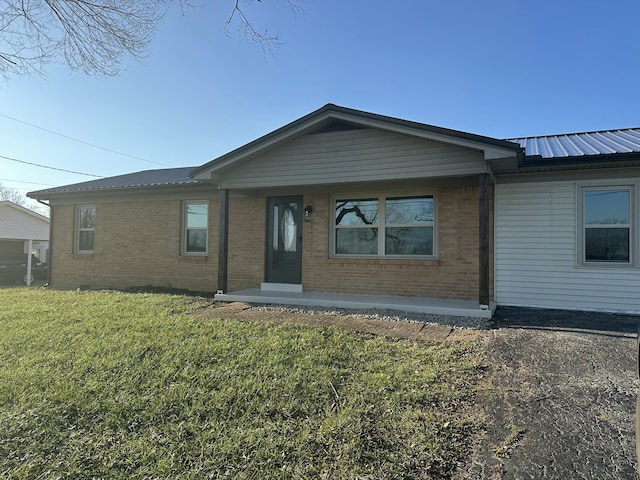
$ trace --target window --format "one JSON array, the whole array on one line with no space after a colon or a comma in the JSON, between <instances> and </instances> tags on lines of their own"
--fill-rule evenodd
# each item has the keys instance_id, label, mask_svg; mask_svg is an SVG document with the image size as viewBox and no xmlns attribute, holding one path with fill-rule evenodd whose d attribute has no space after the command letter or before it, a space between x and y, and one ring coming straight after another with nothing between
<instances>
[{"instance_id":1,"label":"window","mask_svg":"<svg viewBox=\"0 0 640 480\"><path fill-rule=\"evenodd\" d=\"M76 228L75 251L78 253L92 253L94 249L95 223L95 206L86 205L82 206L78 206L76 210Z\"/></svg>"},{"instance_id":2,"label":"window","mask_svg":"<svg viewBox=\"0 0 640 480\"><path fill-rule=\"evenodd\" d=\"M631 187L604 187L600 188L582 188L582 195L582 263L597 263L630 264L632 260L633 247L632 238L632 213L633 192Z\"/></svg>"},{"instance_id":3,"label":"window","mask_svg":"<svg viewBox=\"0 0 640 480\"><path fill-rule=\"evenodd\" d=\"M335 201L335 214L333 250L336 256L434 256L434 196L420 196L418 197L387 197L352 199L339 199Z\"/></svg>"},{"instance_id":4,"label":"window","mask_svg":"<svg viewBox=\"0 0 640 480\"><path fill-rule=\"evenodd\" d=\"M183 254L205 255L207 253L208 235L208 203L199 201L184 202L183 225L184 223L183 244Z\"/></svg>"}]
</instances>

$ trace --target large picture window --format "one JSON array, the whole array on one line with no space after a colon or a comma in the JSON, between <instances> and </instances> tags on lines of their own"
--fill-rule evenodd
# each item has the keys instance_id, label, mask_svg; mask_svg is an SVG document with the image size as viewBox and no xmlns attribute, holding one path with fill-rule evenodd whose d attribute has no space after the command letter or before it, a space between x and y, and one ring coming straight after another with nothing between
<instances>
[{"instance_id":1,"label":"large picture window","mask_svg":"<svg viewBox=\"0 0 640 480\"><path fill-rule=\"evenodd\" d=\"M396 197L384 197L354 199L356 198L335 199L334 247L333 252L336 256L434 256L434 196Z\"/></svg>"},{"instance_id":2,"label":"large picture window","mask_svg":"<svg viewBox=\"0 0 640 480\"><path fill-rule=\"evenodd\" d=\"M183 223L184 227L183 236L183 254L196 255L203 255L207 254L208 237L208 203L203 201L190 201L184 203Z\"/></svg>"},{"instance_id":3,"label":"large picture window","mask_svg":"<svg viewBox=\"0 0 640 480\"><path fill-rule=\"evenodd\" d=\"M582 188L582 238L583 242L582 259L583 263L608 263L629 264L632 260L632 216L633 192L631 187L606 187L602 188Z\"/></svg>"},{"instance_id":4,"label":"large picture window","mask_svg":"<svg viewBox=\"0 0 640 480\"><path fill-rule=\"evenodd\" d=\"M94 249L95 225L95 206L91 205L83 205L76 208L76 225L75 248L76 253L92 253Z\"/></svg>"}]
</instances>

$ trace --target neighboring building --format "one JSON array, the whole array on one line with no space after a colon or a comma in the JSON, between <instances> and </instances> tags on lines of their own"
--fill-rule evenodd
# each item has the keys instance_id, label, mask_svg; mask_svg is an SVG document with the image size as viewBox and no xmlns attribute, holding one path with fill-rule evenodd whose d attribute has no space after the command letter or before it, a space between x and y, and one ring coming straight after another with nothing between
<instances>
[{"instance_id":1,"label":"neighboring building","mask_svg":"<svg viewBox=\"0 0 640 480\"><path fill-rule=\"evenodd\" d=\"M146 171L29 193L30 197L51 202L53 224L51 284L55 287L118 288L149 285L215 292L217 299L313 305L394 307L408 310L489 317L496 304L640 312L640 129L508 140L501 140L329 105L200 167Z\"/></svg>"},{"instance_id":2,"label":"neighboring building","mask_svg":"<svg viewBox=\"0 0 640 480\"><path fill-rule=\"evenodd\" d=\"M29 209L9 201L0 201L0 255L23 254L30 252L38 257L41 261L46 262L48 253L49 227L49 219Z\"/></svg>"},{"instance_id":3,"label":"neighboring building","mask_svg":"<svg viewBox=\"0 0 640 480\"><path fill-rule=\"evenodd\" d=\"M46 271L43 264L48 261L49 233L49 219L29 209L9 201L0 201L0 283L11 283L15 281L24 281L30 284L35 279L46 280Z\"/></svg>"}]
</instances>

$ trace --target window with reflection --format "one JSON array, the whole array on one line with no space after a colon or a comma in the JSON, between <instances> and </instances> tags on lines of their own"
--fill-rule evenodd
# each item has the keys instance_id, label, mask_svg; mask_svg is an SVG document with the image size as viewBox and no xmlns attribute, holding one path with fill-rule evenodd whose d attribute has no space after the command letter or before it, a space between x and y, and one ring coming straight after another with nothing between
<instances>
[{"instance_id":1,"label":"window with reflection","mask_svg":"<svg viewBox=\"0 0 640 480\"><path fill-rule=\"evenodd\" d=\"M353 199L339 199L335 201L334 246L334 254L348 256L434 256L434 196L420 196L418 197L386 197Z\"/></svg>"},{"instance_id":2,"label":"window with reflection","mask_svg":"<svg viewBox=\"0 0 640 480\"><path fill-rule=\"evenodd\" d=\"M95 205L81 205L76 208L76 228L75 249L76 253L92 253L94 249L95 225Z\"/></svg>"},{"instance_id":3,"label":"window with reflection","mask_svg":"<svg viewBox=\"0 0 640 480\"><path fill-rule=\"evenodd\" d=\"M413 197L411 198L387 198L385 202L385 254L390 255L419 255L432 256L434 251L433 246L433 224L434 220L433 203L433 197Z\"/></svg>"},{"instance_id":4,"label":"window with reflection","mask_svg":"<svg viewBox=\"0 0 640 480\"><path fill-rule=\"evenodd\" d=\"M183 253L188 254L203 255L207 253L208 235L208 203L203 201L190 201L184 203L184 216Z\"/></svg>"},{"instance_id":5,"label":"window with reflection","mask_svg":"<svg viewBox=\"0 0 640 480\"><path fill-rule=\"evenodd\" d=\"M631 244L632 192L630 187L614 188L583 188L583 262L588 263L631 263Z\"/></svg>"}]
</instances>

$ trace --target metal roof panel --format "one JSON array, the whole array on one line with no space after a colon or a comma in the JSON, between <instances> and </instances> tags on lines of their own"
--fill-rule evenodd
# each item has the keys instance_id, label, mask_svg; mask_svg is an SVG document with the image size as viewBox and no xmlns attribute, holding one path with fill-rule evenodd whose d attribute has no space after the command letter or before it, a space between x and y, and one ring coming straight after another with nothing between
<instances>
[{"instance_id":1,"label":"metal roof panel","mask_svg":"<svg viewBox=\"0 0 640 480\"><path fill-rule=\"evenodd\" d=\"M559 158L628 153L640 153L640 128L625 129L589 132L529 137L514 138L507 140L520 144L525 150L527 156L540 156L544 158Z\"/></svg>"}]
</instances>

